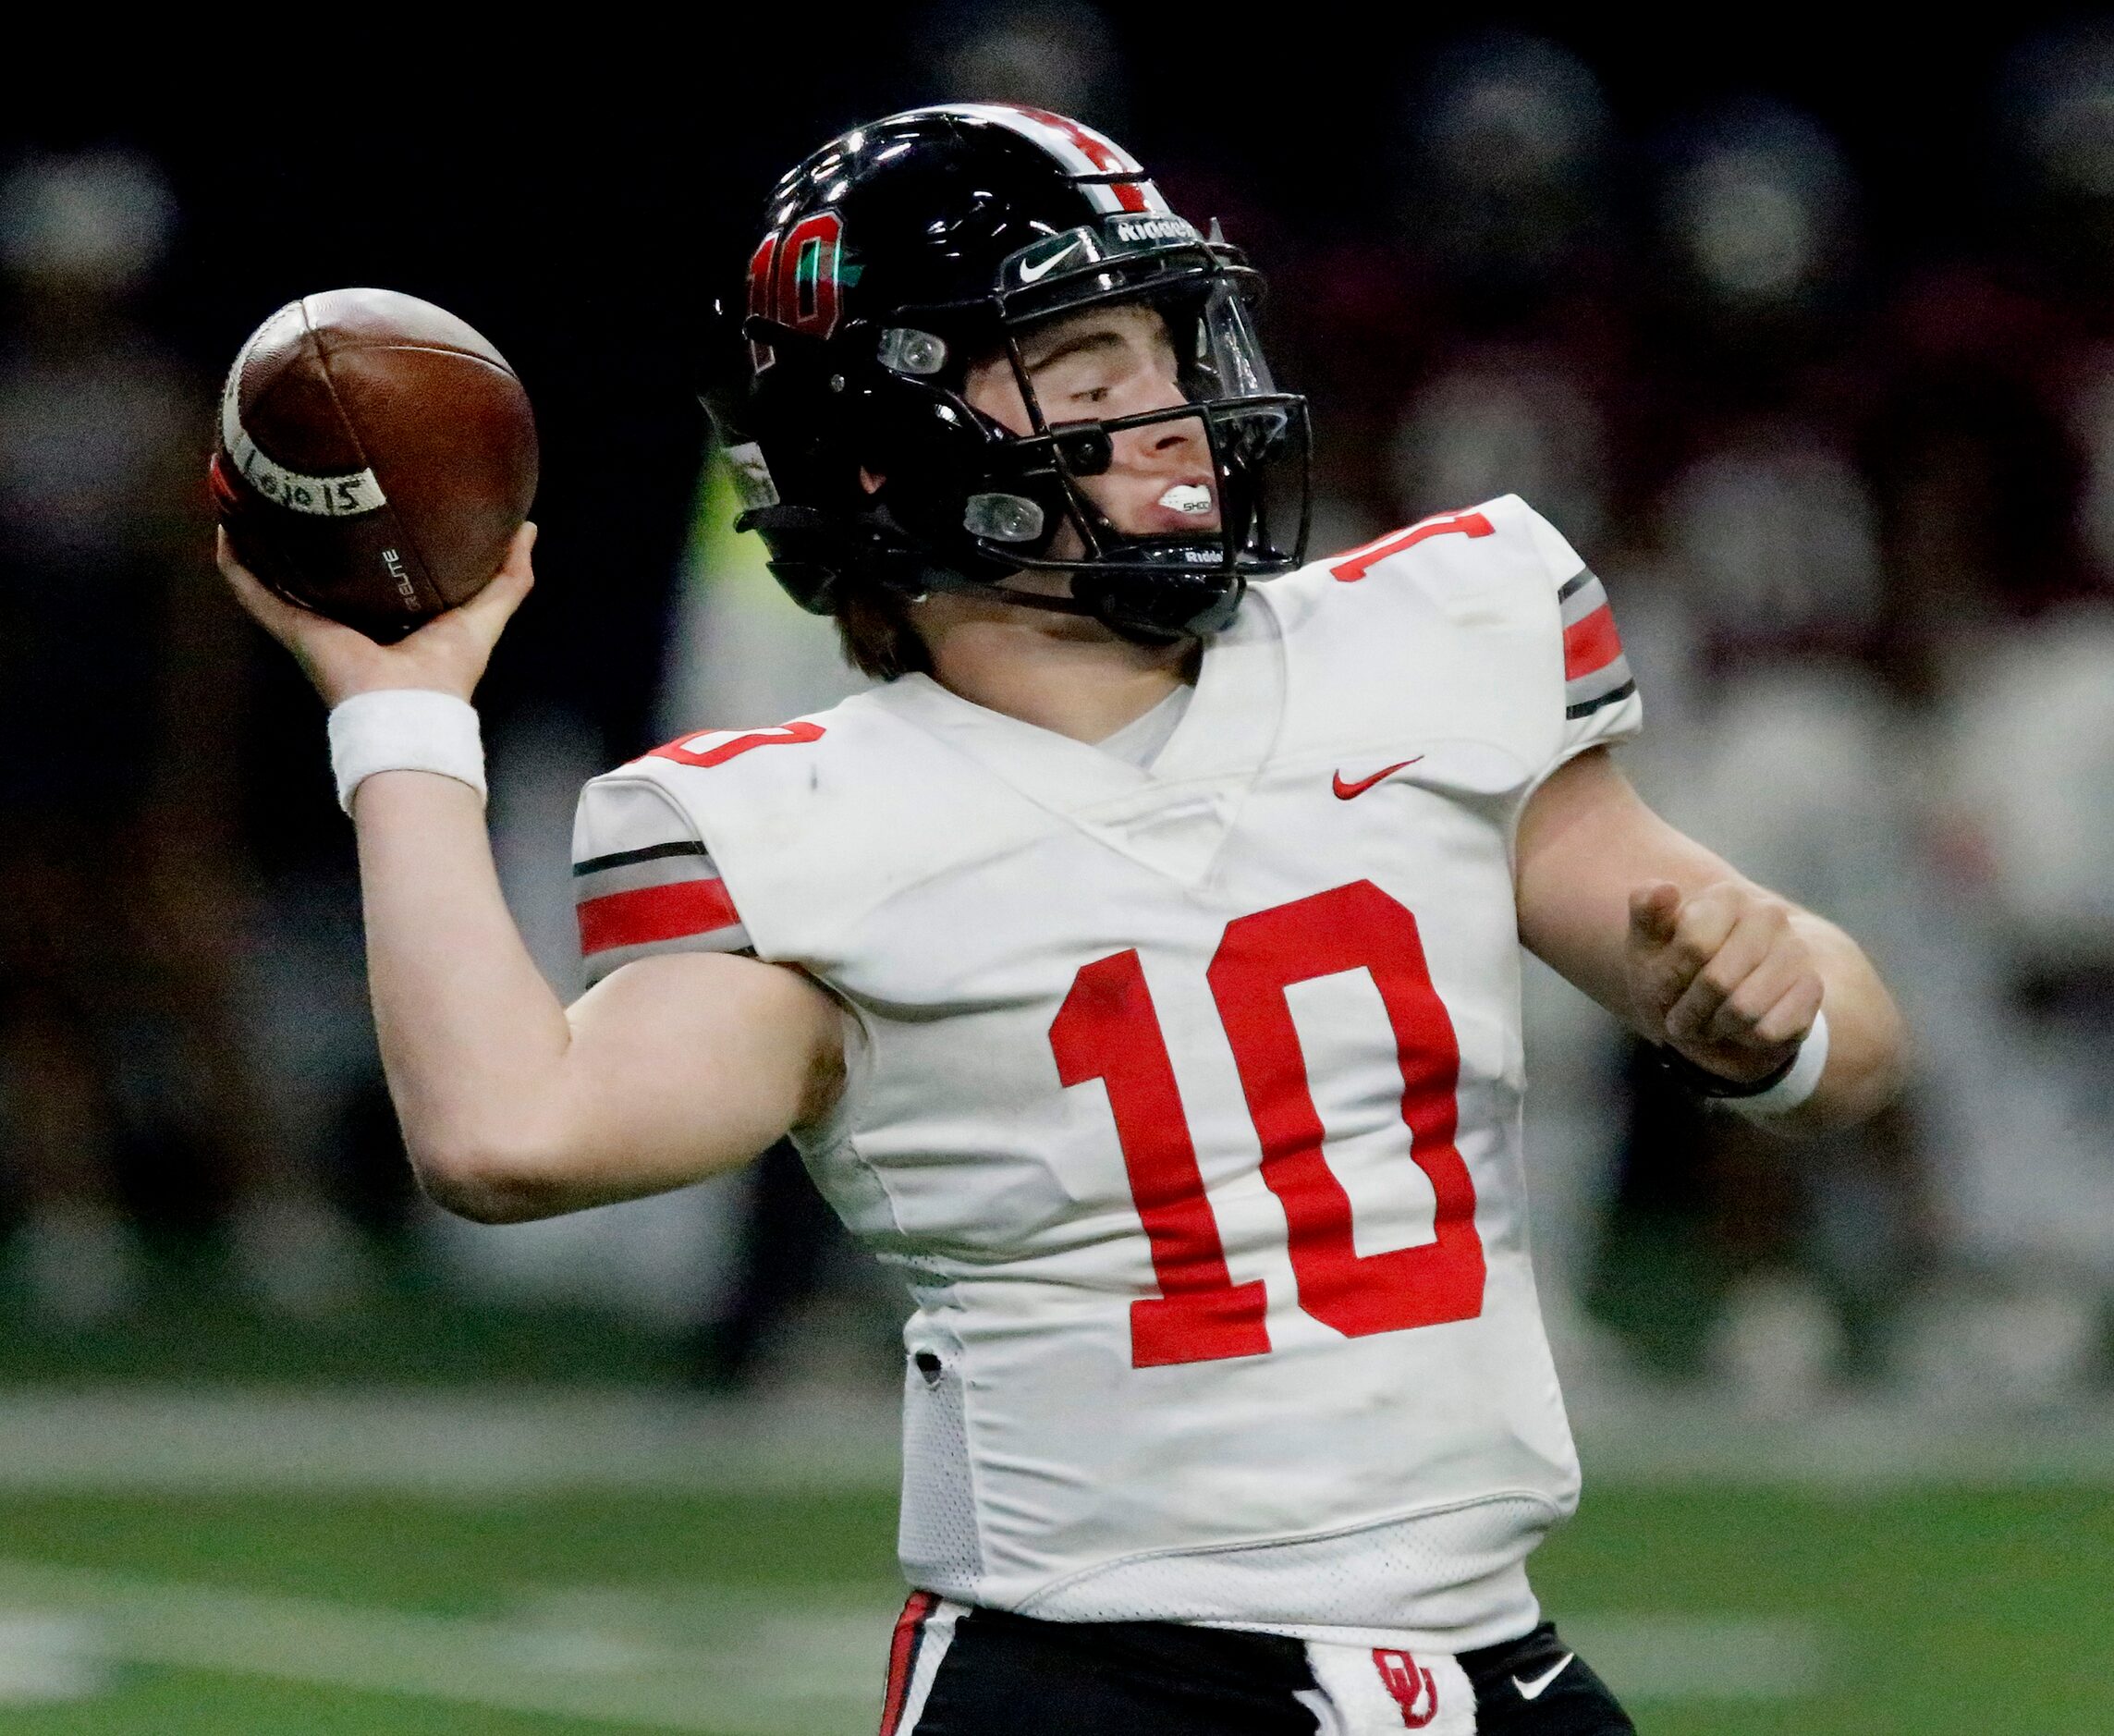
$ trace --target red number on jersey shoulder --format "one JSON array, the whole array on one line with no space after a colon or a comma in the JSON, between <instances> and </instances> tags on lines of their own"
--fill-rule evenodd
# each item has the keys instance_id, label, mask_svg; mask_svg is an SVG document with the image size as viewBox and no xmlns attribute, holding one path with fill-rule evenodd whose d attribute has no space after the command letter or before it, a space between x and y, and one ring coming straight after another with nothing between
<instances>
[{"instance_id":1,"label":"red number on jersey shoulder","mask_svg":"<svg viewBox=\"0 0 2114 1736\"><path fill-rule=\"evenodd\" d=\"M1475 539L1492 534L1495 528L1485 515L1477 511L1466 510L1436 515L1362 546L1331 563L1330 570L1338 582L1352 583L1363 579L1372 566L1430 538L1447 534L1462 534Z\"/></svg>"},{"instance_id":2,"label":"red number on jersey shoulder","mask_svg":"<svg viewBox=\"0 0 2114 1736\"><path fill-rule=\"evenodd\" d=\"M809 721L797 721L778 727L745 733L720 740L727 732L714 731L689 734L653 751L645 757L660 757L688 765L709 768L723 764L754 749L766 746L807 744L819 740L825 734L825 727Z\"/></svg>"}]
</instances>

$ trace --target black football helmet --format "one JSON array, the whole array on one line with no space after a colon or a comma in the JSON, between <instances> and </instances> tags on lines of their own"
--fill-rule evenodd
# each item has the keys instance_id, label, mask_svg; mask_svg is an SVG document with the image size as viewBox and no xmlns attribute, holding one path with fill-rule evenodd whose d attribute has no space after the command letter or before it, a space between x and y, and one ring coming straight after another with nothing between
<instances>
[{"instance_id":1,"label":"black football helmet","mask_svg":"<svg viewBox=\"0 0 2114 1736\"><path fill-rule=\"evenodd\" d=\"M1252 310L1263 285L1239 251L1173 214L1140 165L1102 135L1056 114L1008 105L960 104L900 113L833 140L780 180L750 266L739 356L705 397L724 436L747 509L738 525L762 532L780 584L809 611L833 614L846 585L871 581L910 596L938 589L982 591L1023 568L1071 574L1069 598L998 591L1009 603L1090 616L1142 642L1210 633L1229 623L1248 580L1289 571L1303 559L1309 505L1309 432L1305 398L1276 390L1253 332ZM1020 334L1058 315L1118 300L1147 303L1165 317L1179 358L1182 405L1095 422L1047 421L1021 357ZM1218 526L1181 534L1126 535L1110 523L1080 484L1112 463L1112 437L1127 428L1179 421L1202 428L1216 475ZM971 408L962 392L971 361L1008 356L1033 427L1020 434ZM1068 522L1082 553L1066 559L1050 553ZM882 482L869 494L861 469Z\"/></svg>"}]
</instances>

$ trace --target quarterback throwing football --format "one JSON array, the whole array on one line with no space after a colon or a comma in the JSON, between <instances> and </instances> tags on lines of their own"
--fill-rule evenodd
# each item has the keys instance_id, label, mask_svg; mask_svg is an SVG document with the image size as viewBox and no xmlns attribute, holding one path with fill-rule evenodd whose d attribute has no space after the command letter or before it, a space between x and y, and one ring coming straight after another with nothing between
<instances>
[{"instance_id":1,"label":"quarterback throwing football","mask_svg":"<svg viewBox=\"0 0 2114 1736\"><path fill-rule=\"evenodd\" d=\"M480 1220L527 1219L680 1186L747 1160L789 1131L846 1223L909 1283L901 1559L913 1588L891 1653L884 1736L1629 1730L1628 1718L1542 1617L1524 1562L1577 1497L1578 1472L1527 1254L1519 949L1522 944L1663 1048L1694 1085L1754 1114L1816 1126L1867 1115L1897 1088L1902 1036L1886 988L1842 932L1751 883L1644 807L1605 750L1638 731L1641 707L1600 583L1554 528L1511 495L1432 518L1358 549L1305 562L1306 407L1274 385L1252 333L1255 278L1236 251L1172 213L1137 163L1102 135L1043 111L961 104L895 116L837 139L778 184L749 272L742 364L715 406L777 577L881 685L820 715L686 736L590 784L575 834L581 939L596 985L567 1009L540 980L498 893L468 699L530 577L528 532L485 593L389 649L275 599L223 554L247 605L303 659L330 704L340 790L357 824L375 1010L390 1084L420 1178L439 1202Z\"/></svg>"}]
</instances>

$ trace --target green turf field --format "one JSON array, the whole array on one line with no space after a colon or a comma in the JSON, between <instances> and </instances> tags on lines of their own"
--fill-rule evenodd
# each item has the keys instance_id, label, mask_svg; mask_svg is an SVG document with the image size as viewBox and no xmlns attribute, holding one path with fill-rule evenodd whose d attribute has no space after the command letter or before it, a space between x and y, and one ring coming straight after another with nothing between
<instances>
[{"instance_id":1,"label":"green turf field","mask_svg":"<svg viewBox=\"0 0 2114 1736\"><path fill-rule=\"evenodd\" d=\"M686 1398L669 1343L605 1318L470 1310L407 1283L354 1318L301 1328L251 1320L192 1285L120 1331L55 1339L0 1331L0 1733L31 1736L554 1736L669 1731L730 1736L865 1736L874 1728L887 1635L903 1594L893 1569L893 1404L886 1367L853 1360L843 1377L750 1403ZM1631 1705L1643 1730L1671 1736L2110 1736L2114 1711L2114 1411L1922 1415L1854 1400L1810 1416L1761 1419L1680 1388L1639 1390L1605 1402L1581 1383L1584 1509L1537 1557L1536 1581L1548 1611Z\"/></svg>"},{"instance_id":2,"label":"green turf field","mask_svg":"<svg viewBox=\"0 0 2114 1736\"><path fill-rule=\"evenodd\" d=\"M888 1624L900 1595L891 1571L892 1498L874 1492L701 1498L654 1492L433 1498L393 1494L12 1495L0 1503L0 1729L31 1736L237 1736L475 1731L498 1736L649 1730L814 1736L872 1730ZM1582 1516L1539 1559L1543 1600L1634 1706L1642 1729L1672 1736L2010 1732L2067 1736L2114 1731L2114 1505L2096 1490L1919 1490L1852 1495L1597 1486Z\"/></svg>"}]
</instances>

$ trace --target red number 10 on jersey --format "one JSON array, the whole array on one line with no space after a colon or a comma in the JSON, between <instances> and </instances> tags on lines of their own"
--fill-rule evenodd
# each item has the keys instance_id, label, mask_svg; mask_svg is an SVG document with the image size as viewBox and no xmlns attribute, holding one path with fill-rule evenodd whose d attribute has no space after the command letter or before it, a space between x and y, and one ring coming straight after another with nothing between
<instances>
[{"instance_id":1,"label":"red number 10 on jersey","mask_svg":"<svg viewBox=\"0 0 2114 1736\"><path fill-rule=\"evenodd\" d=\"M1371 882L1362 880L1230 922L1206 972L1262 1149L1262 1175L1283 1206L1300 1306L1350 1338L1473 1318L1482 1311L1485 1270L1472 1180L1456 1146L1459 1046L1451 1022L1431 982L1414 914ZM1232 1283L1162 1031L1135 949L1082 967L1049 1032L1063 1085L1105 1082L1132 1193L1147 1235L1161 1295L1131 1303L1132 1364L1143 1367L1264 1353L1271 1350L1263 1282ZM1355 1252L1350 1197L1325 1160L1324 1136L1286 992L1293 984L1362 968L1370 972L1391 1023L1403 1085L1400 1106L1412 1157L1432 1183L1436 1203L1433 1242L1362 1256Z\"/></svg>"}]
</instances>

